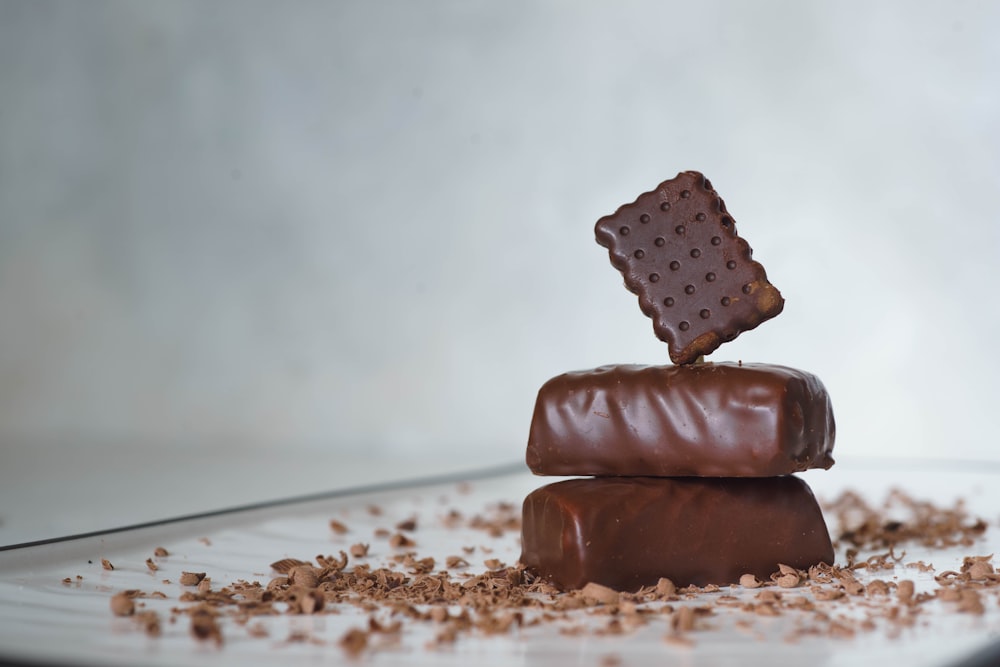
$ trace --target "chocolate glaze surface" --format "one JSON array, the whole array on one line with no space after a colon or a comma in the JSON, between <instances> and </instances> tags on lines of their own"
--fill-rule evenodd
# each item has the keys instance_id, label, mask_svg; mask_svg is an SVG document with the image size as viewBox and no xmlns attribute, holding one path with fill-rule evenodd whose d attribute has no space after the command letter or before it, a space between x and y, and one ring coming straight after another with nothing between
<instances>
[{"instance_id":1,"label":"chocolate glaze surface","mask_svg":"<svg viewBox=\"0 0 1000 667\"><path fill-rule=\"evenodd\" d=\"M670 578L677 586L736 583L744 572L765 580L783 564L803 569L821 562L832 564L834 556L829 534L819 507L806 483L793 476L756 479L614 478L573 479L548 485L532 492L524 501L523 510L521 563L563 590L577 589L592 581L626 592L657 583L660 576Z\"/></svg>"},{"instance_id":2,"label":"chocolate glaze surface","mask_svg":"<svg viewBox=\"0 0 1000 667\"><path fill-rule=\"evenodd\" d=\"M820 380L810 373L778 365L725 362L675 366L619 365L563 374L546 382L538 393L529 436L526 459L530 470L539 475L764 477L832 466L835 426L830 398Z\"/></svg>"},{"instance_id":3,"label":"chocolate glaze surface","mask_svg":"<svg viewBox=\"0 0 1000 667\"><path fill-rule=\"evenodd\" d=\"M709 181L699 172L687 170L597 221L595 228L597 242L608 249L611 263L622 273L627 288L638 295L641 312L652 318L655 334L668 344L670 357L675 364L693 363L699 355L707 355L722 344L782 312L784 302L778 290L769 283L763 267L751 259L752 251L746 241L737 235L735 222Z\"/></svg>"}]
</instances>

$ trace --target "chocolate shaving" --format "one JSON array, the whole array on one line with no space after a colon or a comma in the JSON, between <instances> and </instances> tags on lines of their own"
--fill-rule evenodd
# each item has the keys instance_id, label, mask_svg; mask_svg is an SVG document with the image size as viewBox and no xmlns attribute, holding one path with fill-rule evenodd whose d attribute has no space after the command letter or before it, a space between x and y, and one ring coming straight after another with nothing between
<instances>
[{"instance_id":1,"label":"chocolate shaving","mask_svg":"<svg viewBox=\"0 0 1000 667\"><path fill-rule=\"evenodd\" d=\"M270 568L282 574L286 574L290 572L292 568L304 565L309 565L309 562L291 558L285 558L271 563Z\"/></svg>"},{"instance_id":2,"label":"chocolate shaving","mask_svg":"<svg viewBox=\"0 0 1000 667\"><path fill-rule=\"evenodd\" d=\"M880 508L869 503L856 492L846 491L825 507L826 512L833 515L841 528L836 542L870 550L889 548L908 542L915 542L929 548L943 548L957 546L971 546L976 538L986 530L985 520L970 517L961 499L950 507L939 507L930 502L917 500L900 489L892 489ZM886 516L898 515L898 519L886 520Z\"/></svg>"},{"instance_id":3,"label":"chocolate shaving","mask_svg":"<svg viewBox=\"0 0 1000 667\"><path fill-rule=\"evenodd\" d=\"M116 616L130 616L134 614L135 610L135 604L131 595L126 592L121 592L112 596L110 600L110 605L112 613Z\"/></svg>"},{"instance_id":4,"label":"chocolate shaving","mask_svg":"<svg viewBox=\"0 0 1000 667\"><path fill-rule=\"evenodd\" d=\"M206 576L206 572L182 572L179 578L179 584L186 586L197 586L203 581Z\"/></svg>"},{"instance_id":5,"label":"chocolate shaving","mask_svg":"<svg viewBox=\"0 0 1000 667\"><path fill-rule=\"evenodd\" d=\"M768 636L757 628L770 617L787 616L795 628L785 641L813 635L842 639L884 628L889 637L916 625L928 603L936 602L950 613L979 616L1000 597L1000 580L991 555L971 555L919 585L911 579L875 578L875 573L898 567L925 569L930 565L902 562L902 551L893 551L906 541L948 544L977 534L977 520L917 501L905 506L920 508L920 520L899 514L887 530L895 542L863 526L884 528L887 522L857 511L860 506L881 513L873 504L858 505L859 496L832 513L845 512L841 530L857 539L841 543L847 560L836 565L819 564L804 570L781 564L764 580L744 574L738 586L689 586L679 589L668 579L629 593L591 583L576 591L560 592L521 565L507 566L496 558L485 558L482 568L475 568L462 556L448 556L443 571L435 571L436 560L411 548L383 556L385 565L348 560L348 554L318 556L311 562L287 557L272 564L275 575L265 583L237 581L215 590L204 573L182 572L179 583L185 587L172 617L187 613L194 638L221 645L226 621L245 626L248 638L268 636L268 629L253 619L280 614L322 616L353 606L365 613L366 622L342 635L337 643L349 658L390 649L402 642L407 625L425 623L434 629L429 648L446 647L467 636L509 635L518 629L555 623L561 635L621 636L658 622L669 645L690 648L699 633L716 625L704 620L713 615L732 614L734 628L755 638ZM113 615L133 617L136 628L153 637L160 634L159 615L136 606L136 598L164 598L163 593L131 590L114 594L109 601ZM440 522L454 530L481 530L486 525L507 524L508 505L494 505L471 520L450 511ZM288 635L287 642L323 642L298 628ZM899 503L898 493L889 501Z\"/></svg>"},{"instance_id":6,"label":"chocolate shaving","mask_svg":"<svg viewBox=\"0 0 1000 667\"><path fill-rule=\"evenodd\" d=\"M411 532L416 530L417 526L417 518L410 518L396 524L396 529L400 531L406 531Z\"/></svg>"}]
</instances>

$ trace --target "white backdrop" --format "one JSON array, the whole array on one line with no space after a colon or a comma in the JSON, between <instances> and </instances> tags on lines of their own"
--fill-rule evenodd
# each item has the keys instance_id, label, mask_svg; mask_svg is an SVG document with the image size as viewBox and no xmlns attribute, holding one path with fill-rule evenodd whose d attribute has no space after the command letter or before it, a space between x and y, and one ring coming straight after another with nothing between
<instances>
[{"instance_id":1,"label":"white backdrop","mask_svg":"<svg viewBox=\"0 0 1000 667\"><path fill-rule=\"evenodd\" d=\"M616 362L666 363L666 351L592 235L595 220L681 170L700 169L712 180L787 303L784 314L720 349L712 358L778 362L817 372L833 395L841 454L998 458L994 440L998 325L995 269L1000 243L995 206L1000 190L1000 4L988 2L409 2L0 2L0 441L4 450L77 448L114 441L135 448L240 446L248 451L342 450L345 456L430 455L459 461L521 458L535 394L541 383L559 372Z\"/></svg>"}]
</instances>

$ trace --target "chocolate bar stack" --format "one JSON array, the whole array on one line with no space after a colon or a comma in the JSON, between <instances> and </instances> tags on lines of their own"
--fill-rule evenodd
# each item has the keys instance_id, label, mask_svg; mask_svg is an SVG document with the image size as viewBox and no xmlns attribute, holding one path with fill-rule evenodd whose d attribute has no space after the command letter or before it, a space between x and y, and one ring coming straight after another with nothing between
<instances>
[{"instance_id":1,"label":"chocolate bar stack","mask_svg":"<svg viewBox=\"0 0 1000 667\"><path fill-rule=\"evenodd\" d=\"M721 345L781 312L784 302L741 237L721 198L701 173L689 171L665 182L597 222L596 236L654 324L655 334L667 343L673 366L616 365L560 375L545 383L538 394L527 449L527 464L536 475L581 476L534 490L524 501L521 560L525 567L567 591L592 582L631 592L666 577L678 585L730 584L748 573L765 580L783 564L802 569L821 562L833 563L833 550L823 515L807 484L791 473L831 466L835 427L830 399L821 381L810 373L778 365L751 363L704 363L703 358Z\"/></svg>"}]
</instances>

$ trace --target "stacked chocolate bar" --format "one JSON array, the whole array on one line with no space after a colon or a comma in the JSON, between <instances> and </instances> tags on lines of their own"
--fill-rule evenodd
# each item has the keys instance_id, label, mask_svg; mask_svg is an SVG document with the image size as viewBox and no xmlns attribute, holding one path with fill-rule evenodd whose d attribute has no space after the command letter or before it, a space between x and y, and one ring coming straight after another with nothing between
<instances>
[{"instance_id":1,"label":"stacked chocolate bar","mask_svg":"<svg viewBox=\"0 0 1000 667\"><path fill-rule=\"evenodd\" d=\"M528 569L566 590L594 582L622 590L636 590L666 577L678 585L728 584L749 573L765 580L783 564L803 569L820 562L833 563L833 551L823 516L807 484L791 473L831 466L835 429L830 399L820 380L810 373L778 365L751 363L705 363L702 356L782 311L784 300L769 281L710 182L697 172L684 172L598 221L595 232L629 289L637 294L642 311L653 319L655 334L667 343L673 366L617 365L560 375L545 383L538 394L527 449L527 464L536 475L585 476L548 485L531 493L524 501L521 561Z\"/></svg>"}]
</instances>

